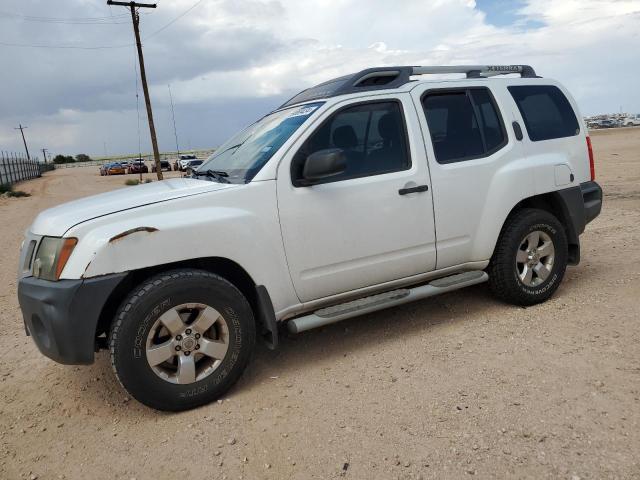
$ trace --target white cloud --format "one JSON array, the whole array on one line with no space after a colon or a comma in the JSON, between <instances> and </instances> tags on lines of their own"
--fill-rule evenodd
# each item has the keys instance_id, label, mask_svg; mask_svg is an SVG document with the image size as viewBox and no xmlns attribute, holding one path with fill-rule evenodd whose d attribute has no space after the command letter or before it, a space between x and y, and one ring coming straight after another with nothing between
<instances>
[{"instance_id":1,"label":"white cloud","mask_svg":"<svg viewBox=\"0 0 640 480\"><path fill-rule=\"evenodd\" d=\"M630 90L611 95L638 77L640 66L635 51L626 47L637 42L640 23L640 0L618 1L588 0L582 1L530 0L518 11L523 20L534 20L543 26L526 29L526 21L510 27L496 27L487 23L484 14L477 9L473 1L443 1L429 2L409 0L398 2L339 0L318 0L313 1L282 1L271 16L244 16L246 8L224 9L223 18L227 25L241 22L246 27L266 28L267 23L287 48L273 53L260 64L229 72L211 72L202 76L202 83L196 79L185 81L178 89L185 100L274 95L306 87L324 80L374 65L472 63L531 63L541 74L558 78L573 87L584 110L590 112L600 109L616 108L620 102L628 104L629 109L639 110L637 95ZM587 85L599 85L602 92L594 97L594 90ZM613 105L607 105L607 99L619 97ZM203 26L208 18L201 16L197 21ZM254 1L238 3L255 5Z\"/></svg>"},{"instance_id":2,"label":"white cloud","mask_svg":"<svg viewBox=\"0 0 640 480\"><path fill-rule=\"evenodd\" d=\"M337 76L375 65L479 63L530 63L539 74L559 79L572 91L584 114L619 110L640 111L640 96L636 87L640 66L636 45L640 45L640 0L525 0L518 11L519 17L511 26L499 27L490 24L473 0L400 0L393 2L378 0L207 0L160 34L145 38L192 5L193 0L162 2L157 10L141 18L146 60L161 148L172 148L173 136L169 127L167 83L171 82L180 130L200 147L215 145L236 128L277 105L298 90ZM0 148L20 149L20 139L13 135L13 122L31 123L29 136L50 147L76 154L79 149L101 153L103 135L109 136L110 150L135 151L137 144L132 48L89 51L70 51L2 48L0 58L5 70L16 73L4 79L4 93L0 98ZM14 24L5 25L0 40L18 43L116 44L131 42L130 24L94 27ZM108 15L106 7L99 0L77 0L62 3L39 4L38 15L70 17ZM25 1L6 0L3 10L32 14ZM112 7L114 15L126 11Z\"/></svg>"}]
</instances>

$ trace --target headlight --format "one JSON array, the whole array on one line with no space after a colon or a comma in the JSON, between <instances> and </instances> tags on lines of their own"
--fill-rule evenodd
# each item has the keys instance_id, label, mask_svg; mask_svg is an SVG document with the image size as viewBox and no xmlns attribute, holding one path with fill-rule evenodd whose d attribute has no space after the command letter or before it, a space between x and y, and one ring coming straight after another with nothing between
<instances>
[{"instance_id":1,"label":"headlight","mask_svg":"<svg viewBox=\"0 0 640 480\"><path fill-rule=\"evenodd\" d=\"M38 278L55 281L58 280L71 254L77 243L77 238L72 238L43 237L38 248L33 264L33 275Z\"/></svg>"}]
</instances>

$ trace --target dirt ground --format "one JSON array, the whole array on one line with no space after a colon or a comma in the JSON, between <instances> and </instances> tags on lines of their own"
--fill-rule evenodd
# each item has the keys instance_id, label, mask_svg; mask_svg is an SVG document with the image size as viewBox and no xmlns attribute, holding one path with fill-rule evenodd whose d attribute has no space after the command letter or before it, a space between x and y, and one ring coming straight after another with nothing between
<instances>
[{"instance_id":1,"label":"dirt ground","mask_svg":"<svg viewBox=\"0 0 640 480\"><path fill-rule=\"evenodd\" d=\"M640 478L640 238L640 127L593 133L598 179L605 191L604 210L582 237L582 264L570 268L557 294L546 304L523 309L504 305L490 297L486 284L285 338L275 353L261 346L245 375L224 400L186 413L170 414L155 412L129 399L113 376L106 353L98 354L96 364L86 367L63 366L44 358L24 332L16 295L17 254L24 231L41 209L78 197L123 187L123 177L98 177L95 167L60 170L19 186L33 195L29 198L0 199L0 429L0 479L132 479L216 479L351 478L356 479L477 478L564 478L569 479Z\"/></svg>"}]
</instances>

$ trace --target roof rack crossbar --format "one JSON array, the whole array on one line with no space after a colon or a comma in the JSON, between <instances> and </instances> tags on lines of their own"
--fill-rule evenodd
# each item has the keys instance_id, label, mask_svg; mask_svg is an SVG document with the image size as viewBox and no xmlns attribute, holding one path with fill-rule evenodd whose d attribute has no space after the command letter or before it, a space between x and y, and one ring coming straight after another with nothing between
<instances>
[{"instance_id":1,"label":"roof rack crossbar","mask_svg":"<svg viewBox=\"0 0 640 480\"><path fill-rule=\"evenodd\" d=\"M455 65L453 66L416 66L412 67L412 75L437 74L446 74L461 73L466 74L467 78L476 78L489 77L498 75L518 73L524 78L533 78L538 77L532 67L528 65Z\"/></svg>"}]
</instances>

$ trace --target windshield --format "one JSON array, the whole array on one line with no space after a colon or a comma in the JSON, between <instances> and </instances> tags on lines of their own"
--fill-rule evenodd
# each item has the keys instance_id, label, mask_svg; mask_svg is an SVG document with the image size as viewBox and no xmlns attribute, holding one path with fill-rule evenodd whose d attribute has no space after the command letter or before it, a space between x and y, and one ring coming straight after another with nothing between
<instances>
[{"instance_id":1,"label":"windshield","mask_svg":"<svg viewBox=\"0 0 640 480\"><path fill-rule=\"evenodd\" d=\"M203 174L208 171L221 172L227 175L227 180L232 183L246 183L250 181L275 153L306 120L324 103L317 102L282 110L269 114L233 137L220 147L195 172Z\"/></svg>"}]
</instances>

